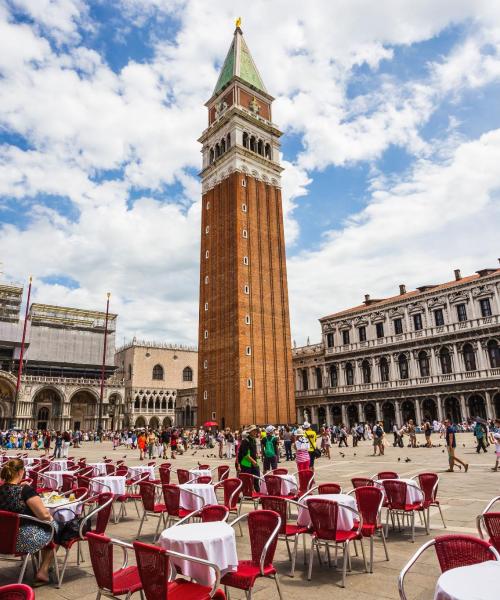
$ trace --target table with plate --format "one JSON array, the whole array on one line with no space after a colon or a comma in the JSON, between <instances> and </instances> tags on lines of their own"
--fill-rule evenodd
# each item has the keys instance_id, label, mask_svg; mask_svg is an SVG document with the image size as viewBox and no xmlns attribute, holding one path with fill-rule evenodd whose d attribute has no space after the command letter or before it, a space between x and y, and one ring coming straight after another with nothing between
<instances>
[{"instance_id":1,"label":"table with plate","mask_svg":"<svg viewBox=\"0 0 500 600\"><path fill-rule=\"evenodd\" d=\"M68 469L68 464L67 466L68 460L66 459L54 459L50 461L49 468L50 471L67 471Z\"/></svg>"},{"instance_id":2,"label":"table with plate","mask_svg":"<svg viewBox=\"0 0 500 600\"><path fill-rule=\"evenodd\" d=\"M192 480L194 478L196 482L198 478L204 476L212 477L212 473L210 469L190 469L189 472L190 473L192 477L191 476Z\"/></svg>"},{"instance_id":3,"label":"table with plate","mask_svg":"<svg viewBox=\"0 0 500 600\"><path fill-rule=\"evenodd\" d=\"M203 506L211 504L218 504L217 498L214 489L214 485L210 484L203 484L194 483L190 484L179 484L180 491L180 506L189 510L200 510ZM196 496L188 492L193 492ZM198 498L197 495L202 497L203 498Z\"/></svg>"},{"instance_id":4,"label":"table with plate","mask_svg":"<svg viewBox=\"0 0 500 600\"><path fill-rule=\"evenodd\" d=\"M159 539L159 544L162 548L195 557L207 560L217 565L221 572L221 576L237 569L238 562L234 529L226 523L218 521L205 523L192 523L171 527L163 531ZM209 567L185 560L173 558L172 562L184 576L191 577L197 582L203 585L213 585L215 578L215 573Z\"/></svg>"},{"instance_id":5,"label":"table with plate","mask_svg":"<svg viewBox=\"0 0 500 600\"><path fill-rule=\"evenodd\" d=\"M424 493L420 489L416 480L410 479L406 479L402 478L397 480L403 482L407 483L406 502L407 504L411 504L421 502L424 498ZM383 483L384 479L375 481L375 485L384 491Z\"/></svg>"},{"instance_id":6,"label":"table with plate","mask_svg":"<svg viewBox=\"0 0 500 600\"><path fill-rule=\"evenodd\" d=\"M111 492L115 495L121 495L125 494L126 489L126 476L120 476L110 475L108 476L101 476L92 478L89 486L92 492L95 493Z\"/></svg>"},{"instance_id":7,"label":"table with plate","mask_svg":"<svg viewBox=\"0 0 500 600\"><path fill-rule=\"evenodd\" d=\"M350 530L354 527L354 521L355 515L349 508L357 510L357 505L354 497L347 494L319 494L317 495L312 495L305 498L302 503L307 504L308 501L312 499L323 499L337 502L339 506L337 529L345 531ZM308 527L311 525L311 521L308 508L300 508L298 514L297 525L304 527Z\"/></svg>"},{"instance_id":8,"label":"table with plate","mask_svg":"<svg viewBox=\"0 0 500 600\"><path fill-rule=\"evenodd\" d=\"M498 583L500 580L500 562L492 560L478 564L451 569L441 574L437 582L435 590L434 600L492 600L498 592Z\"/></svg>"},{"instance_id":9,"label":"table with plate","mask_svg":"<svg viewBox=\"0 0 500 600\"><path fill-rule=\"evenodd\" d=\"M286 496L292 494L296 494L298 490L297 480L295 475L291 474L285 474L281 475L275 475L282 480L281 487L281 495ZM267 488L264 476L264 480L261 484L260 489L261 494L267 494Z\"/></svg>"},{"instance_id":10,"label":"table with plate","mask_svg":"<svg viewBox=\"0 0 500 600\"><path fill-rule=\"evenodd\" d=\"M149 474L149 480L155 480L155 471L154 466L142 465L138 466L128 467L128 476L131 477L144 476L142 475Z\"/></svg>"},{"instance_id":11,"label":"table with plate","mask_svg":"<svg viewBox=\"0 0 500 600\"><path fill-rule=\"evenodd\" d=\"M92 467L93 469L93 476L107 475L106 474L106 463L102 462L98 462L94 463L89 463L85 466Z\"/></svg>"},{"instance_id":12,"label":"table with plate","mask_svg":"<svg viewBox=\"0 0 500 600\"><path fill-rule=\"evenodd\" d=\"M61 522L67 522L81 515L83 509L84 503L76 500L71 500L67 497L59 496L54 494L46 495L42 496L42 501L44 505L49 511L56 521Z\"/></svg>"},{"instance_id":13,"label":"table with plate","mask_svg":"<svg viewBox=\"0 0 500 600\"><path fill-rule=\"evenodd\" d=\"M49 488L54 490L62 487L63 483L63 475L73 475L73 473L69 471L64 471L59 470L55 471L45 471L39 474L39 485L43 487Z\"/></svg>"}]
</instances>

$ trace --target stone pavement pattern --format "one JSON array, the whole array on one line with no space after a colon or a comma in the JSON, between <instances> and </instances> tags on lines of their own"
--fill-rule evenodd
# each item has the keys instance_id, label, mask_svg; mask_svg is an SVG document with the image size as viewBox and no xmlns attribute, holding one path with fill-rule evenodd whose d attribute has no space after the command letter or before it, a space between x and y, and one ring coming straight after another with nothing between
<instances>
[{"instance_id":1,"label":"stone pavement pattern","mask_svg":"<svg viewBox=\"0 0 500 600\"><path fill-rule=\"evenodd\" d=\"M370 476L381 470L395 470L403 477L411 477L423 471L434 471L440 475L439 497L448 529L443 529L438 511L431 511L431 536L454 532L476 534L475 519L493 496L500 495L500 473L492 473L490 468L494 462L494 453L491 445L487 454L476 455L473 434L458 434L457 455L470 463L469 472L446 473L447 459L443 441L434 436L434 442L442 447L409 449L388 447L384 457L371 457L372 447L367 441L354 448L342 448L343 458L335 445L332 449L332 461L322 458L317 462L316 482L339 482L345 491L351 489L350 478L354 476ZM390 531L388 541L390 561L386 562L381 541L377 539L375 543L373 575L364 573L361 559L352 558L352 572L346 575L346 589L340 588L341 572L326 565L320 566L315 557L312 580L308 582L300 542L295 577L291 579L287 574L290 566L284 542L279 541L274 563L278 570L284 599L303 599L305 593L334 595L346 599L367 600L371 598L398 599L397 578L402 567L417 549L429 538L416 518L416 541L413 545L406 530L401 533ZM83 543L84 562L76 566L76 548L72 549L63 585L60 591L49 585L36 590L37 600L94 600L97 591L87 548ZM409 598L417 600L432 598L439 571L434 551L431 550L419 560L407 579ZM110 443L97 444L87 443L81 449L73 450L74 455L87 457L89 463L101 459L103 455L117 459L127 455L128 466L140 464L137 451L112 450ZM131 504L128 509L128 517L118 524L109 523L108 534L112 537L131 542L135 539L139 522L134 508ZM207 462L214 466L230 462L213 457L214 451L200 450L196 452L190 450L173 462L173 467L193 468L200 461ZM278 598L274 581L259 578L254 589L254 598ZM17 577L19 565L1 561L0 566L0 584L13 583ZM249 540L247 535L240 537L236 535L239 559L249 558ZM152 518L144 524L141 540L151 543L157 520ZM231 590L231 599L244 598L244 593L237 590ZM295 472L295 464L284 462L280 464ZM29 583L32 575L29 565L25 582ZM116 553L116 568L121 562L121 555ZM132 552L129 557L133 565L134 559ZM369 546L364 542L368 557ZM407 456L412 462L404 462Z\"/></svg>"}]
</instances>

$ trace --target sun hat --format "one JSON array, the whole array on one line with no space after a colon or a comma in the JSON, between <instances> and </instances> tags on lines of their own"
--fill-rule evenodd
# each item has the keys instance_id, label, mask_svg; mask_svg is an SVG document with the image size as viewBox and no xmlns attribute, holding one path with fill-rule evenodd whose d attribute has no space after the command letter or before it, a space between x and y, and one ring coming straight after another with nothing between
<instances>
[{"instance_id":1,"label":"sun hat","mask_svg":"<svg viewBox=\"0 0 500 600\"><path fill-rule=\"evenodd\" d=\"M270 425L268 426L267 426L265 430L267 434L268 433L273 433L275 431L275 427L271 425Z\"/></svg>"},{"instance_id":2,"label":"sun hat","mask_svg":"<svg viewBox=\"0 0 500 600\"><path fill-rule=\"evenodd\" d=\"M304 430L300 427L295 431L295 435L304 435Z\"/></svg>"},{"instance_id":3,"label":"sun hat","mask_svg":"<svg viewBox=\"0 0 500 600\"><path fill-rule=\"evenodd\" d=\"M310 427L310 423L306 421L305 421L303 425L304 429L308 429Z\"/></svg>"},{"instance_id":4,"label":"sun hat","mask_svg":"<svg viewBox=\"0 0 500 600\"><path fill-rule=\"evenodd\" d=\"M248 434L257 429L256 425L251 425L246 429L246 433Z\"/></svg>"}]
</instances>

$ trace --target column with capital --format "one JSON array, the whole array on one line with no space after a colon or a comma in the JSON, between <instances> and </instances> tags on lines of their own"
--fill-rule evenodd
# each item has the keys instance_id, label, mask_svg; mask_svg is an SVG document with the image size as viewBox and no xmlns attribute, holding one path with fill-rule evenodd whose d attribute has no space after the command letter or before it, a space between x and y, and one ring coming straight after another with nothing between
<instances>
[{"instance_id":1,"label":"column with capital","mask_svg":"<svg viewBox=\"0 0 500 600\"><path fill-rule=\"evenodd\" d=\"M342 424L346 425L347 423L347 408L345 404L343 402L341 405L341 412Z\"/></svg>"},{"instance_id":2,"label":"column with capital","mask_svg":"<svg viewBox=\"0 0 500 600\"><path fill-rule=\"evenodd\" d=\"M464 393L459 395L462 420L466 420L468 417L468 412L465 397Z\"/></svg>"},{"instance_id":3,"label":"column with capital","mask_svg":"<svg viewBox=\"0 0 500 600\"><path fill-rule=\"evenodd\" d=\"M297 424L299 424L300 425L303 421L302 415L303 415L302 409L299 407L296 408Z\"/></svg>"},{"instance_id":4,"label":"column with capital","mask_svg":"<svg viewBox=\"0 0 500 600\"><path fill-rule=\"evenodd\" d=\"M454 367L453 371L456 372L461 372L465 371L465 367L463 363L463 355L460 353L459 355L458 349L456 344L453 344L452 346L454 358Z\"/></svg>"},{"instance_id":5,"label":"column with capital","mask_svg":"<svg viewBox=\"0 0 500 600\"><path fill-rule=\"evenodd\" d=\"M403 424L402 420L401 405L400 401L396 400L394 402L396 419L398 427L402 427Z\"/></svg>"},{"instance_id":6,"label":"column with capital","mask_svg":"<svg viewBox=\"0 0 500 600\"><path fill-rule=\"evenodd\" d=\"M420 426L422 422L422 414L421 410L420 399L416 397L415 402L416 424L418 426Z\"/></svg>"},{"instance_id":7,"label":"column with capital","mask_svg":"<svg viewBox=\"0 0 500 600\"><path fill-rule=\"evenodd\" d=\"M485 397L486 403L485 401L486 407L486 414L488 419L493 419L494 417L494 412L491 399L491 395L489 391L485 390Z\"/></svg>"},{"instance_id":8,"label":"column with capital","mask_svg":"<svg viewBox=\"0 0 500 600\"><path fill-rule=\"evenodd\" d=\"M358 405L358 423L361 422L365 421L363 407L363 403L359 402Z\"/></svg>"},{"instance_id":9,"label":"column with capital","mask_svg":"<svg viewBox=\"0 0 500 600\"><path fill-rule=\"evenodd\" d=\"M485 370L489 368L489 364L487 359L486 340L484 340L484 347L483 344L483 340L478 340L475 345L476 357L477 366L478 370Z\"/></svg>"},{"instance_id":10,"label":"column with capital","mask_svg":"<svg viewBox=\"0 0 500 600\"><path fill-rule=\"evenodd\" d=\"M377 422L382 420L381 413L381 408L380 403L381 402L377 401L375 403L376 414L376 418Z\"/></svg>"},{"instance_id":11,"label":"column with capital","mask_svg":"<svg viewBox=\"0 0 500 600\"><path fill-rule=\"evenodd\" d=\"M436 349L433 347L430 348L431 358L431 375L439 375L440 373L440 368L439 361L437 356Z\"/></svg>"},{"instance_id":12,"label":"column with capital","mask_svg":"<svg viewBox=\"0 0 500 600\"><path fill-rule=\"evenodd\" d=\"M441 423L443 420L443 408L440 394L436 394L436 399L437 411L438 419Z\"/></svg>"},{"instance_id":13,"label":"column with capital","mask_svg":"<svg viewBox=\"0 0 500 600\"><path fill-rule=\"evenodd\" d=\"M317 406L311 406L311 424L315 424L318 425L318 413Z\"/></svg>"}]
</instances>

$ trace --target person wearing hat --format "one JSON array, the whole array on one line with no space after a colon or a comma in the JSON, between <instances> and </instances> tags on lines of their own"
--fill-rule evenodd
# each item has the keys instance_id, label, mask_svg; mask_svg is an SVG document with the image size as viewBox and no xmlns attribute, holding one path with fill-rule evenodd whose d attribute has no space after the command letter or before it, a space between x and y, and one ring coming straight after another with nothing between
<instances>
[{"instance_id":1,"label":"person wearing hat","mask_svg":"<svg viewBox=\"0 0 500 600\"><path fill-rule=\"evenodd\" d=\"M297 470L299 471L308 469L310 464L309 451L310 444L307 438L306 438L304 430L300 427L295 431L295 442L296 458Z\"/></svg>"},{"instance_id":2,"label":"person wearing hat","mask_svg":"<svg viewBox=\"0 0 500 600\"><path fill-rule=\"evenodd\" d=\"M305 422L303 427L305 436L309 442L309 462L310 460L309 467L314 470L314 464L316 456L316 450L317 450L316 446L317 434L312 428L309 422Z\"/></svg>"},{"instance_id":3,"label":"person wearing hat","mask_svg":"<svg viewBox=\"0 0 500 600\"><path fill-rule=\"evenodd\" d=\"M257 461L257 449L256 438L259 434L258 428L253 424L246 429L246 436L242 435L242 440L239 446L237 459L240 472L254 475L254 488L256 492L260 492L260 482L258 478L260 477L260 470Z\"/></svg>"},{"instance_id":4,"label":"person wearing hat","mask_svg":"<svg viewBox=\"0 0 500 600\"><path fill-rule=\"evenodd\" d=\"M271 425L265 428L266 436L262 439L261 444L263 460L263 468L265 474L268 470L273 470L277 468L279 451L278 446L278 436L274 436L275 427Z\"/></svg>"}]
</instances>

